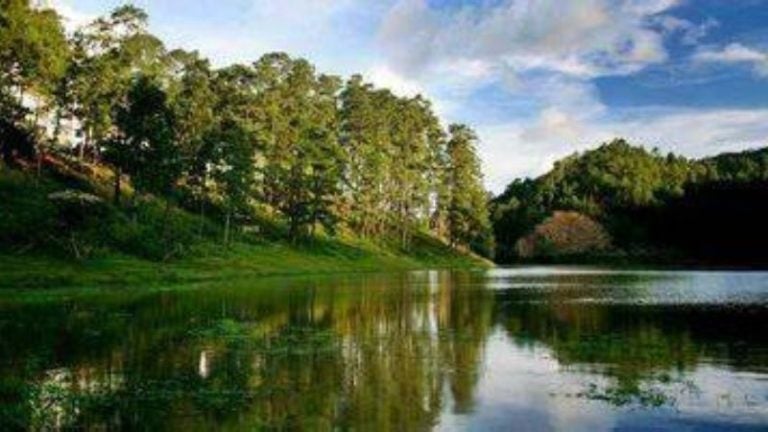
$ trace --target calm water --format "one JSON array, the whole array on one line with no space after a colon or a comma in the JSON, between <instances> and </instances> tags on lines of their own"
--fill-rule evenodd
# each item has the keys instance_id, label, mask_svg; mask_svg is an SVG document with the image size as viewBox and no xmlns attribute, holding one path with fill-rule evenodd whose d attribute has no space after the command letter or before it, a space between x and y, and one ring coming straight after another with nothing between
<instances>
[{"instance_id":1,"label":"calm water","mask_svg":"<svg viewBox=\"0 0 768 432\"><path fill-rule=\"evenodd\" d=\"M342 430L651 430L689 431L768 430L768 272L630 272L559 268L524 268L474 272L442 272L247 281L138 293L125 290L28 296L6 293L0 301L0 430L26 429L255 430L265 429Z\"/></svg>"}]
</instances>

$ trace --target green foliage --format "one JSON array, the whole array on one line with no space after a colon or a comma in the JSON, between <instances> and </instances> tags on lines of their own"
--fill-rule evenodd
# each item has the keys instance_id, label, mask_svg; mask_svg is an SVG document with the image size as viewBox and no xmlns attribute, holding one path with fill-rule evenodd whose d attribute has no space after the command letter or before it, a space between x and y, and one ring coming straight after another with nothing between
<instances>
[{"instance_id":1,"label":"green foliage","mask_svg":"<svg viewBox=\"0 0 768 432\"><path fill-rule=\"evenodd\" d=\"M260 169L263 180L261 186L265 201L277 209L287 218L290 238L295 239L307 235L319 223L332 231L336 221L332 208L339 190L343 155L339 146L337 135L336 95L340 86L339 80L334 77L316 75L312 66L304 60L294 60L284 54L266 55L254 65L253 74L263 87L254 105L261 120L257 126L264 155L264 162Z\"/></svg>"},{"instance_id":2,"label":"green foliage","mask_svg":"<svg viewBox=\"0 0 768 432\"><path fill-rule=\"evenodd\" d=\"M453 125L449 128L451 136L447 148L448 160L446 169L447 193L449 198L447 212L447 217L449 236L454 245L461 244L469 247L481 254L487 256L493 256L493 237L488 212L486 205L487 197L482 185L482 177L480 161L476 155L474 144L477 138L473 130L463 125Z\"/></svg>"},{"instance_id":3,"label":"green foliage","mask_svg":"<svg viewBox=\"0 0 768 432\"><path fill-rule=\"evenodd\" d=\"M51 94L58 80L64 73L68 60L68 45L59 16L53 10L32 8L27 0L1 0L0 5L0 87L11 86L18 88L22 94L27 89L46 96Z\"/></svg>"},{"instance_id":4,"label":"green foliage","mask_svg":"<svg viewBox=\"0 0 768 432\"><path fill-rule=\"evenodd\" d=\"M395 235L399 238L401 247L407 250L412 239L410 234L416 229L430 228L434 234L443 237L447 236L448 181L446 135L428 101L420 97L406 99L398 98L389 91L376 89L363 81L360 76L352 76L341 93L341 142L346 154L344 207L347 221L356 231L367 237ZM477 185L457 183L453 186L471 189Z\"/></svg>"},{"instance_id":5,"label":"green foliage","mask_svg":"<svg viewBox=\"0 0 768 432\"><path fill-rule=\"evenodd\" d=\"M50 184L36 182L24 173L11 171L0 171L0 200L3 204L0 208L0 248L4 249L29 247L41 243L47 242L49 236L54 233L55 225L55 205L45 197L49 193L54 191Z\"/></svg>"},{"instance_id":6,"label":"green foliage","mask_svg":"<svg viewBox=\"0 0 768 432\"><path fill-rule=\"evenodd\" d=\"M710 181L729 181L748 182L758 180L768 180L768 149L763 149L738 153L728 153L709 158L703 159L699 164L697 175L699 182Z\"/></svg>"},{"instance_id":7,"label":"green foliage","mask_svg":"<svg viewBox=\"0 0 768 432\"><path fill-rule=\"evenodd\" d=\"M200 220L188 213L177 209L167 210L167 204L154 200L145 200L137 204L130 218L119 214L107 221L108 225L104 229L105 240L114 251L151 260L160 260L187 255L194 246L200 242L199 233ZM210 238L217 232L206 224L205 234Z\"/></svg>"},{"instance_id":8,"label":"green foliage","mask_svg":"<svg viewBox=\"0 0 768 432\"><path fill-rule=\"evenodd\" d=\"M672 155L665 157L655 152L649 152L641 147L633 147L623 140L616 140L581 155L575 155L556 163L554 169L540 179L544 206L577 210L594 216L611 207L638 206L657 203L666 196L681 194L683 186L688 178L690 166L686 160Z\"/></svg>"},{"instance_id":9,"label":"green foliage","mask_svg":"<svg viewBox=\"0 0 768 432\"><path fill-rule=\"evenodd\" d=\"M118 139L124 139L127 156L121 160L129 162L123 165L131 176L134 184L138 190L164 196L169 196L175 183L182 171L181 160L178 147L173 140L173 116L168 106L166 94L157 83L142 75L132 85L127 95L127 103L125 108L119 111L117 121L121 134Z\"/></svg>"},{"instance_id":10,"label":"green foliage","mask_svg":"<svg viewBox=\"0 0 768 432\"><path fill-rule=\"evenodd\" d=\"M54 96L69 61L69 48L59 16L51 9L32 8L27 0L1 0L0 5L0 151L6 164L11 165L15 164L17 158L31 158L35 152L35 146L43 144L35 141L36 125L33 119L50 110L55 100ZM23 105L29 95L34 97L34 104L29 109Z\"/></svg>"},{"instance_id":11,"label":"green foliage","mask_svg":"<svg viewBox=\"0 0 768 432\"><path fill-rule=\"evenodd\" d=\"M22 158L31 159L35 153L34 138L32 133L23 121L26 112L17 101L10 97L0 87L0 153L2 156L2 162L9 166L15 165L18 158Z\"/></svg>"}]
</instances>

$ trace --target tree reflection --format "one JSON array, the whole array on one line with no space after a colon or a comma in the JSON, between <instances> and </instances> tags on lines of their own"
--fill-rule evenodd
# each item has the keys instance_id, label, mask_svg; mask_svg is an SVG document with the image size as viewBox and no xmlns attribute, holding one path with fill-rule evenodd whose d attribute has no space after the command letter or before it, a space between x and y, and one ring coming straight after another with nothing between
<instances>
[{"instance_id":1,"label":"tree reflection","mask_svg":"<svg viewBox=\"0 0 768 432\"><path fill-rule=\"evenodd\" d=\"M559 289L501 293L498 297L497 318L512 340L521 347L546 346L559 364L569 371L601 378L595 382L588 382L576 396L610 403L617 406L632 405L649 406L674 405L679 395L697 393L697 387L688 377L702 362L721 363L737 369L764 371L768 361L765 350L766 334L747 330L762 325L768 317L765 307L741 308L729 305L657 305L628 302L617 304L604 304L581 300L594 297L594 292L588 294ZM582 276L579 282L591 286L600 286L599 281L595 283Z\"/></svg>"},{"instance_id":2,"label":"tree reflection","mask_svg":"<svg viewBox=\"0 0 768 432\"><path fill-rule=\"evenodd\" d=\"M3 403L2 422L20 428L130 428L204 430L215 428L262 427L322 430L336 427L369 430L422 430L434 425L446 405L460 412L470 411L484 343L491 325L493 299L487 291L472 288L467 274L429 273L382 277L324 282L296 281L289 286L256 288L234 287L226 289L158 294L105 304L97 299L74 305L35 305L3 310L3 315L17 323L41 317L33 329L39 340L14 334L1 349L15 361L3 364L0 373ZM40 355L54 342L59 341L58 353Z\"/></svg>"}]
</instances>

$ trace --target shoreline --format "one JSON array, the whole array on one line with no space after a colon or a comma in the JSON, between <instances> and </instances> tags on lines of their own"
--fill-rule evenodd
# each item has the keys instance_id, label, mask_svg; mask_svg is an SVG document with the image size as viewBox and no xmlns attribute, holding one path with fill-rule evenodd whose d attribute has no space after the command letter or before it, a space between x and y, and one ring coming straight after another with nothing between
<instances>
[{"instance_id":1,"label":"shoreline","mask_svg":"<svg viewBox=\"0 0 768 432\"><path fill-rule=\"evenodd\" d=\"M277 277L369 274L430 269L468 269L491 268L494 264L480 258L461 255L449 255L426 257L382 253L378 254L367 251L357 257L335 256L313 251L271 244L262 246L242 246L233 252L195 258L186 258L164 263L151 261L129 256L113 255L78 261L41 255L13 255L0 253L0 293L12 291L41 291L78 288L121 289L143 289L142 285L187 284L223 281L235 278L259 279Z\"/></svg>"}]
</instances>

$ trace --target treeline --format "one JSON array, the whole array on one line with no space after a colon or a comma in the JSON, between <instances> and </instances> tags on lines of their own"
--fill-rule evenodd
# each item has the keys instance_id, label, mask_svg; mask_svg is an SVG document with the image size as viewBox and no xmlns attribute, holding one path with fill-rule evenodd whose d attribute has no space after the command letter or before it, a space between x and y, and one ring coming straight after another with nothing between
<instances>
[{"instance_id":1,"label":"treeline","mask_svg":"<svg viewBox=\"0 0 768 432\"><path fill-rule=\"evenodd\" d=\"M493 200L493 223L498 245L499 260L514 261L520 258L518 243L556 211L575 211L600 223L612 235L613 253L655 261L694 262L718 264L768 264L763 225L768 216L768 149L729 154L694 160L630 145L625 140L615 140L594 150L568 157L556 163L551 171L536 179L515 180L504 192Z\"/></svg>"},{"instance_id":2,"label":"treeline","mask_svg":"<svg viewBox=\"0 0 768 432\"><path fill-rule=\"evenodd\" d=\"M314 236L316 229L332 234L342 227L365 237L394 239L407 251L414 232L428 232L446 239L456 248L469 248L487 256L493 252L493 240L475 145L478 137L465 125L442 126L427 100L420 96L405 98L366 83L360 75L343 81L340 77L318 73L308 61L281 53L268 54L251 64L235 64L218 70L196 52L169 50L147 30L147 13L133 6L124 6L67 36L55 11L34 8L25 0L0 0L0 145L6 167L25 159L44 166L47 154L58 147L66 125L76 124L81 138L71 157L107 164L114 169L113 199L120 206L127 179L138 194L154 195L204 213L209 206L216 206L225 227L252 214L266 214L284 222L290 240Z\"/></svg>"}]
</instances>

